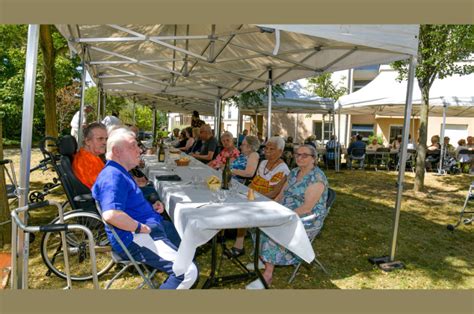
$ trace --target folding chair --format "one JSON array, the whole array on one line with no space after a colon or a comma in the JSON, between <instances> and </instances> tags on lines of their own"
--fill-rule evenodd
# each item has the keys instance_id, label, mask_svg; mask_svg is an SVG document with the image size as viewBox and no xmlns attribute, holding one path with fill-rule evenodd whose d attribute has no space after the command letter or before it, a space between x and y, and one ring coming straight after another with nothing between
<instances>
[{"instance_id":1,"label":"folding chair","mask_svg":"<svg viewBox=\"0 0 474 314\"><path fill-rule=\"evenodd\" d=\"M336 196L336 194L334 190L330 188L328 188L328 197L326 202L326 206L327 210L326 216L328 215L331 208L335 200ZM291 284L295 278L303 262L302 261L295 265L295 268L292 274L289 279L288 283ZM329 274L328 272L321 262L315 256L314 262L327 274ZM313 243L315 239L319 234L320 233L316 233L312 238L310 238L311 245ZM314 218L314 217L315 216L312 215L302 218L302 221L307 220Z\"/></svg>"},{"instance_id":2,"label":"folding chair","mask_svg":"<svg viewBox=\"0 0 474 314\"><path fill-rule=\"evenodd\" d=\"M99 202L96 201L96 206L101 216L103 222L105 226L109 229L120 246L127 256L128 259L124 259L118 254L112 251L112 258L116 265L122 266L118 273L114 275L106 285L105 289L109 289L115 280L116 280L127 270L132 266L136 269L139 274L143 279L143 282L136 288L139 289L146 285L152 289L156 288L151 279L156 275L157 269L150 270L144 263L138 262L134 259L116 232L113 226L110 225L103 219L102 212Z\"/></svg>"}]
</instances>

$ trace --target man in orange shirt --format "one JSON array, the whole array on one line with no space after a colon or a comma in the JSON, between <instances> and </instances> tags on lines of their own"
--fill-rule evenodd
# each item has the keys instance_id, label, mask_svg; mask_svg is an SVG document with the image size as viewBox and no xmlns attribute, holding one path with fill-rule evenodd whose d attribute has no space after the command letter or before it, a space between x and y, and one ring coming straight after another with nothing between
<instances>
[{"instance_id":1,"label":"man in orange shirt","mask_svg":"<svg viewBox=\"0 0 474 314\"><path fill-rule=\"evenodd\" d=\"M84 134L83 145L73 158L72 169L77 178L86 186L91 189L100 171L104 168L105 164L100 155L105 154L107 142L107 128L101 123L95 122L92 123L84 129Z\"/></svg>"}]
</instances>

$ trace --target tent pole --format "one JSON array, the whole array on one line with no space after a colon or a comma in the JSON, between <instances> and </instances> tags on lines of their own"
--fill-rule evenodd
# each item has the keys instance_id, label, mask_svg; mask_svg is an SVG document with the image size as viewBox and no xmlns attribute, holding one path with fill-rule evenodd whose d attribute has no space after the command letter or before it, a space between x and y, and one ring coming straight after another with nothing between
<instances>
[{"instance_id":1,"label":"tent pole","mask_svg":"<svg viewBox=\"0 0 474 314\"><path fill-rule=\"evenodd\" d=\"M446 119L446 109L447 105L443 97L443 118L441 130L440 143L441 147L440 156L440 160L438 170L438 175L443 175L446 173L443 169L443 163L445 151L447 148L444 144L445 129Z\"/></svg>"},{"instance_id":2,"label":"tent pole","mask_svg":"<svg viewBox=\"0 0 474 314\"><path fill-rule=\"evenodd\" d=\"M216 98L215 107L215 119L214 134L219 144L221 132L222 107L221 90L222 89L218 88L218 97Z\"/></svg>"},{"instance_id":3,"label":"tent pole","mask_svg":"<svg viewBox=\"0 0 474 314\"><path fill-rule=\"evenodd\" d=\"M97 88L98 93L97 104L97 117L96 121L99 122L102 120L101 117L101 107L102 93L101 82L99 81Z\"/></svg>"},{"instance_id":4,"label":"tent pole","mask_svg":"<svg viewBox=\"0 0 474 314\"><path fill-rule=\"evenodd\" d=\"M338 112L338 132L336 140L336 158L335 157L336 163L336 172L339 172L340 170L340 161L341 163L340 152L341 148L339 144L338 146L337 143L339 143L340 139L341 127L341 108L339 105Z\"/></svg>"},{"instance_id":5,"label":"tent pole","mask_svg":"<svg viewBox=\"0 0 474 314\"><path fill-rule=\"evenodd\" d=\"M132 100L133 100L133 125L136 125L136 100L134 96Z\"/></svg>"},{"instance_id":6,"label":"tent pole","mask_svg":"<svg viewBox=\"0 0 474 314\"><path fill-rule=\"evenodd\" d=\"M268 72L268 78L267 82L268 88L268 99L267 118L267 140L271 138L272 135L271 130L271 124L272 104L272 69L269 69Z\"/></svg>"},{"instance_id":7,"label":"tent pole","mask_svg":"<svg viewBox=\"0 0 474 314\"><path fill-rule=\"evenodd\" d=\"M239 148L241 143L239 141L240 134L242 134L243 130L243 115L241 112L240 107L237 107L238 112L237 117L238 117L237 124L237 136L236 134L237 142L237 148ZM231 107L229 104L229 109L230 111Z\"/></svg>"},{"instance_id":8,"label":"tent pole","mask_svg":"<svg viewBox=\"0 0 474 314\"><path fill-rule=\"evenodd\" d=\"M28 33L24 83L22 122L21 143L21 153L18 194L18 207L26 206L28 202L31 156L32 132L34 109L35 89L38 51L39 33L40 26L35 24L28 27ZM12 274L11 285L12 289L28 289L29 234L17 229L17 226L12 221L12 245L17 244L12 249ZM27 216L22 212L18 217L27 225Z\"/></svg>"},{"instance_id":9,"label":"tent pole","mask_svg":"<svg viewBox=\"0 0 474 314\"><path fill-rule=\"evenodd\" d=\"M297 142L297 131L298 117L298 113L295 114L295 119L294 134L294 142Z\"/></svg>"},{"instance_id":10,"label":"tent pole","mask_svg":"<svg viewBox=\"0 0 474 314\"><path fill-rule=\"evenodd\" d=\"M322 124L321 128L322 130L321 143L324 143L324 138L325 122L325 114L323 114L322 117Z\"/></svg>"},{"instance_id":11,"label":"tent pole","mask_svg":"<svg viewBox=\"0 0 474 314\"><path fill-rule=\"evenodd\" d=\"M404 120L404 124L402 136L400 164L398 176L397 193L394 215L393 235L392 239L390 255L390 262L393 262L395 257L397 241L399 222L401 203L402 200L403 186L405 171L407 155L407 149L409 129L410 118L412 110L412 101L414 82L415 70L417 62L415 57L413 55L410 59L410 64L409 68L407 90L405 111Z\"/></svg>"},{"instance_id":12,"label":"tent pole","mask_svg":"<svg viewBox=\"0 0 474 314\"><path fill-rule=\"evenodd\" d=\"M79 118L78 139L78 149L82 146L83 130L82 124L84 111L85 98L86 76L86 64L85 60L86 56L86 47L84 44L82 54L82 65L81 86L81 100Z\"/></svg>"},{"instance_id":13,"label":"tent pole","mask_svg":"<svg viewBox=\"0 0 474 314\"><path fill-rule=\"evenodd\" d=\"M157 138L157 115L156 102L153 102L153 114L152 127L153 139L153 143L155 143ZM153 144L152 146L154 146Z\"/></svg>"}]
</instances>

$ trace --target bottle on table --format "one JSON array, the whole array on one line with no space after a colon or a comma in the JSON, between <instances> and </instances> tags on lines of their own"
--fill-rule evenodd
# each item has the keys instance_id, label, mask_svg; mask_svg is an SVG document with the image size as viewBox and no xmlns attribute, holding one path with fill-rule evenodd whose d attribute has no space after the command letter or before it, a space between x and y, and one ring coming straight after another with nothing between
<instances>
[{"instance_id":1,"label":"bottle on table","mask_svg":"<svg viewBox=\"0 0 474 314\"><path fill-rule=\"evenodd\" d=\"M229 185L232 175L230 167L230 158L227 158L226 161L225 165L223 169L222 174L221 189L226 190L230 189L229 188Z\"/></svg>"},{"instance_id":2,"label":"bottle on table","mask_svg":"<svg viewBox=\"0 0 474 314\"><path fill-rule=\"evenodd\" d=\"M163 142L163 139L160 143L158 153L158 162L165 162L165 150Z\"/></svg>"}]
</instances>

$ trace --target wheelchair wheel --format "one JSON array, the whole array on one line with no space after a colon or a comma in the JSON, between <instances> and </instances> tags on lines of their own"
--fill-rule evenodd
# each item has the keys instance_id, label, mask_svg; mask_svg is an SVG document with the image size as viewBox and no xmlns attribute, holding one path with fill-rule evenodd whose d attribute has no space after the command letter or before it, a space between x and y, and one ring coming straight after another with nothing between
<instances>
[{"instance_id":1,"label":"wheelchair wheel","mask_svg":"<svg viewBox=\"0 0 474 314\"><path fill-rule=\"evenodd\" d=\"M112 257L112 250L106 235L105 229L101 218L96 214L79 210L68 212L64 214L64 222L67 224L80 224L90 229L94 236L97 271L98 277L107 272L114 264ZM66 232L66 239L68 246L70 272L72 280L81 281L92 279L92 273L87 235L82 230L71 230ZM50 275L51 272L61 278L66 279L64 257L60 232L48 232L43 235L41 246L41 254L44 262L49 269L47 275ZM55 224L59 224L59 216L50 223Z\"/></svg>"},{"instance_id":2,"label":"wheelchair wheel","mask_svg":"<svg viewBox=\"0 0 474 314\"><path fill-rule=\"evenodd\" d=\"M29 198L30 203L35 203L39 202L44 201L44 195L43 193L38 191L33 191L35 192L30 193Z\"/></svg>"}]
</instances>

